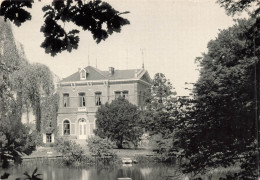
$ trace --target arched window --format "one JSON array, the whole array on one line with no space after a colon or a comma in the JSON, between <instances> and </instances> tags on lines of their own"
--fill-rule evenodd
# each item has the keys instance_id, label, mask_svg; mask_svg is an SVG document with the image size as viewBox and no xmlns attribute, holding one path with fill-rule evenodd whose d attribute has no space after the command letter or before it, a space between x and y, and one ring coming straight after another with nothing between
<instances>
[{"instance_id":1,"label":"arched window","mask_svg":"<svg viewBox=\"0 0 260 180\"><path fill-rule=\"evenodd\" d=\"M63 132L64 130L63 134L66 135L70 135L70 122L67 120L66 119L63 123Z\"/></svg>"}]
</instances>

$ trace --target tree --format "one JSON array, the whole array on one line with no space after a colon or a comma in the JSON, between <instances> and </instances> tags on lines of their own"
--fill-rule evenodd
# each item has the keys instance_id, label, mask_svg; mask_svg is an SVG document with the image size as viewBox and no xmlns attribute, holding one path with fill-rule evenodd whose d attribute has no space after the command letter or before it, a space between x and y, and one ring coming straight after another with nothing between
<instances>
[{"instance_id":1,"label":"tree","mask_svg":"<svg viewBox=\"0 0 260 180\"><path fill-rule=\"evenodd\" d=\"M21 121L22 114L25 108L32 108L36 117L37 130L40 131L41 127L41 109L40 104L42 96L48 96L52 94L54 90L53 78L51 72L47 66L40 64L30 64L26 58L24 54L23 48L21 44L15 41L13 36L11 27L10 23L5 23L1 17L0 19L0 96L4 96L9 97L15 96L17 103L17 116ZM0 107L0 111L3 107Z\"/></svg>"},{"instance_id":2,"label":"tree","mask_svg":"<svg viewBox=\"0 0 260 180\"><path fill-rule=\"evenodd\" d=\"M254 42L248 31L254 24L254 19L247 20L243 19L237 21L235 25L225 30L220 31L217 38L208 42L208 53L203 54L200 63L201 68L199 80L195 85L194 93L195 99L192 109L186 117L186 121L181 122L184 128L177 136L181 141L181 145L184 150L184 154L187 159L186 163L182 164L184 173L197 173L204 172L210 168L223 167L228 167L238 163L242 170L238 173L234 175L234 179L256 179L256 153L257 155L256 141L255 104L255 95L254 97L255 84L254 80L255 74L254 68L256 63L259 67L259 58L255 58L253 51ZM259 43L260 38L259 33L256 33L256 56L259 57Z\"/></svg>"},{"instance_id":3,"label":"tree","mask_svg":"<svg viewBox=\"0 0 260 180\"><path fill-rule=\"evenodd\" d=\"M74 29L67 32L65 29L65 23L72 23L81 28L85 31L87 30L91 32L95 41L98 43L102 40L107 39L109 35L113 34L113 32L121 32L121 27L131 23L126 19L122 18L121 15L129 12L124 12L120 13L107 3L100 0L93 0L89 1L81 0L74 1L70 0L63 1L55 0L49 5L45 5L42 9L45 14L44 17L45 18L44 23L41 28L41 32L43 32L45 38L43 43L41 45L45 50L45 52L54 56L58 53L66 50L70 52L78 47L78 43L80 39L78 35L80 30ZM21 1L13 0L3 0L1 4L0 11L0 16L3 16L6 21L8 19L18 26L32 18L30 12L27 11L27 9L32 7L34 0L25 0Z\"/></svg>"},{"instance_id":4,"label":"tree","mask_svg":"<svg viewBox=\"0 0 260 180\"><path fill-rule=\"evenodd\" d=\"M29 128L25 127L18 118L17 113L18 113L16 100L12 98L10 99L5 99L2 102L3 98L1 98L1 105L5 104L3 105L7 108L1 109L1 113L2 115L0 118L0 158L1 166L4 168L8 167L9 161L7 160L14 160L15 163L21 163L22 161L22 157L21 159L22 154L27 154L27 155L31 154L34 149L35 151L35 142L32 140L34 139L33 134L29 134Z\"/></svg>"},{"instance_id":5,"label":"tree","mask_svg":"<svg viewBox=\"0 0 260 180\"><path fill-rule=\"evenodd\" d=\"M221 7L224 7L229 15L233 15L237 13L241 13L241 12L245 11L249 13L249 15L255 16L259 15L260 11L260 2L257 0L241 0L237 1L233 0L217 0Z\"/></svg>"},{"instance_id":6,"label":"tree","mask_svg":"<svg viewBox=\"0 0 260 180\"><path fill-rule=\"evenodd\" d=\"M29 63L26 62L24 58L22 49L18 42L17 44L13 37L11 27L9 23L4 23L0 17L0 86L0 160L2 167L7 167L9 160L14 160L15 163L20 163L22 160L21 156L24 154L30 154L35 148L35 133L31 133L29 128L25 127L21 122L21 118L22 108L25 102L24 100L30 98L25 90L25 85L31 85L31 87L35 88L34 86L40 87L36 83L40 83L45 92L49 92L48 88L52 84L47 81L42 80L39 82L24 82L23 80L28 74L27 70ZM48 71L42 68L43 71L36 72L41 75L46 76L41 79L48 78Z\"/></svg>"},{"instance_id":7,"label":"tree","mask_svg":"<svg viewBox=\"0 0 260 180\"><path fill-rule=\"evenodd\" d=\"M175 130L177 119L178 113L176 93L173 89L171 82L167 79L163 73L156 73L154 77L153 82L150 93L147 97L146 102L146 109L143 115L144 118L143 125L148 133L152 136L153 141L155 141L156 147L159 153L164 153L168 157L173 149L173 137Z\"/></svg>"},{"instance_id":8,"label":"tree","mask_svg":"<svg viewBox=\"0 0 260 180\"><path fill-rule=\"evenodd\" d=\"M152 85L151 90L146 99L146 106L145 117L147 117L145 122L146 128L150 133L151 134L157 134L159 133L166 134L173 131L174 127L175 118L174 113L176 113L176 92L171 90L173 89L172 85L168 79L166 79L165 75L161 73L156 73L153 80L153 84Z\"/></svg>"},{"instance_id":9,"label":"tree","mask_svg":"<svg viewBox=\"0 0 260 180\"><path fill-rule=\"evenodd\" d=\"M96 115L96 123L97 127L95 131L95 134L102 138L108 138L116 142L119 149L123 148L123 142L125 141L132 142L137 148L137 144L140 140L141 136L143 133L142 129L140 126L140 113L137 107L129 102L123 98L119 98L112 101L111 104L107 103L99 108Z\"/></svg>"},{"instance_id":10,"label":"tree","mask_svg":"<svg viewBox=\"0 0 260 180\"><path fill-rule=\"evenodd\" d=\"M19 114L20 120L24 108L32 107L34 114L36 117L36 129L39 133L41 130L42 108L46 108L46 106L41 106L41 101L51 96L54 91L54 87L52 74L48 67L44 65L36 63L37 64L29 64L25 59L17 68L17 70L12 73L11 80L12 88L17 94L17 99L19 106L18 111L19 109Z\"/></svg>"}]
</instances>

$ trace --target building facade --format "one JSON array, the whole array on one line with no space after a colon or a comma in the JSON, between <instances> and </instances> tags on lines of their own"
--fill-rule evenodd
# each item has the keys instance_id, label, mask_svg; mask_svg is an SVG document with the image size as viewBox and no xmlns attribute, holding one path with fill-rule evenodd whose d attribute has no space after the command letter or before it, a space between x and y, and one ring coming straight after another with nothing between
<instances>
[{"instance_id":1,"label":"building facade","mask_svg":"<svg viewBox=\"0 0 260 180\"><path fill-rule=\"evenodd\" d=\"M121 96L127 99L131 103L141 107L144 105L144 101L147 90L150 89L152 81L146 69L120 70L116 70L111 66L108 71L101 71L94 67L88 66L88 67L80 69L75 73L60 81L58 89L60 100L57 120L59 132L59 135L65 137L73 139L87 139L94 134L93 131L96 125L95 121L96 121L95 115L97 110L101 104L110 103L115 99Z\"/></svg>"}]
</instances>

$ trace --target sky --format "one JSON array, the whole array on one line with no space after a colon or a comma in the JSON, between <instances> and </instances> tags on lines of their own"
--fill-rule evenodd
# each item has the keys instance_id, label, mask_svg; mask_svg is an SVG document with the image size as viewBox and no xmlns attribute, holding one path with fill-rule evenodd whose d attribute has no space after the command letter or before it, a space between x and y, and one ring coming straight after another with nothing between
<instances>
[{"instance_id":1,"label":"sky","mask_svg":"<svg viewBox=\"0 0 260 180\"><path fill-rule=\"evenodd\" d=\"M30 63L41 63L46 65L57 75L62 79L74 73L80 68L88 66L88 64L101 70L107 70L111 66L117 69L132 69L141 68L143 60L145 68L153 79L154 74L159 72L165 74L166 78L170 80L178 95L188 95L189 93L185 88L185 82L191 83L197 81L199 74L195 62L196 57L202 56L202 53L207 51L207 43L211 40L216 38L219 30L232 26L234 24L233 17L227 16L223 8L216 4L215 0L111 0L105 1L110 4L117 10L121 12L130 11L130 13L122 16L130 21L130 25L123 26L121 33L114 33L104 41L98 44L94 41L90 32L81 30L80 35L80 41L78 49L71 52L63 52L54 57L44 52L40 45L43 41L43 35L40 31L40 28L43 23L43 13L41 9L45 3L48 4L52 0L44 0L44 2L36 2L31 10L32 16L32 20L24 23L18 28L14 26L13 30L16 40L23 44L26 55ZM66 29L72 29L74 25L65 24Z\"/></svg>"}]
</instances>

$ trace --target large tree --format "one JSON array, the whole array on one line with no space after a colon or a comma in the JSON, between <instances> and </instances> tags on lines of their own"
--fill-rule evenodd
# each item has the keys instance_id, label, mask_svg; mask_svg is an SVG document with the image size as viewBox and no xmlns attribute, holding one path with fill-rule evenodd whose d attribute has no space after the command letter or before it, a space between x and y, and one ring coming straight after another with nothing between
<instances>
[{"instance_id":1,"label":"large tree","mask_svg":"<svg viewBox=\"0 0 260 180\"><path fill-rule=\"evenodd\" d=\"M11 27L9 23L4 23L0 17L0 82L0 162L2 167L7 167L9 160L14 160L15 164L21 162L21 157L22 153L30 154L34 150L35 146L33 139L33 135L29 133L29 129L24 126L21 122L21 113L20 108L21 106L19 97L19 90L13 88L12 80L11 79L13 74L18 68L22 60L21 54L14 39L12 32Z\"/></svg>"},{"instance_id":2,"label":"large tree","mask_svg":"<svg viewBox=\"0 0 260 180\"><path fill-rule=\"evenodd\" d=\"M145 121L146 127L146 128L151 134L166 133L170 131L171 133L174 128L174 117L175 119L174 113L176 109L176 93L173 89L172 85L169 79L167 79L163 73L156 73L154 76L153 83L151 88L146 99L146 117L148 117L146 123Z\"/></svg>"},{"instance_id":3,"label":"large tree","mask_svg":"<svg viewBox=\"0 0 260 180\"><path fill-rule=\"evenodd\" d=\"M255 41L248 32L254 24L254 20L247 20L243 19L237 21L235 25L225 30L220 31L217 38L208 43L208 52L204 54L200 62L201 67L199 80L195 85L194 91L196 99L193 105L192 109L186 117L186 121L182 122L184 129L177 135L181 140L181 145L184 150L184 154L188 161L183 164L183 171L189 173L195 173L203 172L211 168L222 167L227 167L239 164L242 170L233 177L235 179L256 179L257 162L256 158L257 152L256 144L255 99L255 65L259 67L259 62L260 50L259 52L260 38L259 33L255 33ZM256 56L254 56L254 44L256 48Z\"/></svg>"},{"instance_id":4,"label":"large tree","mask_svg":"<svg viewBox=\"0 0 260 180\"><path fill-rule=\"evenodd\" d=\"M45 52L55 56L56 54L66 50L70 52L74 49L77 49L80 38L78 37L79 31L78 29L72 29L66 32L64 24L67 23L71 23L84 30L90 31L97 43L108 38L113 32L121 32L121 27L130 23L128 20L121 17L121 15L129 12L120 12L116 10L109 4L100 0L93 0L89 1L81 0L53 0L51 4L45 5L42 9L44 13L44 22L41 28L41 32L43 32L45 38L43 43L41 45L45 50ZM20 1L16 0L3 0L0 6L0 16L3 16L6 21L8 19L18 26L32 18L28 8L32 8L34 0L24 0Z\"/></svg>"},{"instance_id":5,"label":"large tree","mask_svg":"<svg viewBox=\"0 0 260 180\"><path fill-rule=\"evenodd\" d=\"M246 11L250 15L256 17L260 14L260 2L257 0L217 0L221 7L224 7L229 15L233 15L239 13L245 12Z\"/></svg>"},{"instance_id":6,"label":"large tree","mask_svg":"<svg viewBox=\"0 0 260 180\"><path fill-rule=\"evenodd\" d=\"M154 77L152 86L150 92L147 97L146 102L146 106L145 110L143 114L143 126L155 142L155 149L157 149L159 153L163 153L167 156L172 155L173 151L173 145L174 143L173 138L176 128L176 124L178 117L179 112L178 110L178 106L176 94L169 79L167 79L163 73L156 73Z\"/></svg>"},{"instance_id":7,"label":"large tree","mask_svg":"<svg viewBox=\"0 0 260 180\"><path fill-rule=\"evenodd\" d=\"M123 98L119 98L112 101L111 104L107 103L99 108L96 115L96 122L97 128L96 126L95 134L102 138L108 138L115 142L120 149L123 148L123 141L132 142L136 148L143 133L143 131L140 125L140 113L137 107L129 102L129 101Z\"/></svg>"},{"instance_id":8,"label":"large tree","mask_svg":"<svg viewBox=\"0 0 260 180\"><path fill-rule=\"evenodd\" d=\"M16 70L11 75L11 87L14 92L16 92L19 112L18 115L21 118L23 110L31 107L36 118L36 130L40 132L41 130L42 108L41 103L42 99L45 99L52 95L54 91L54 87L52 74L48 67L44 65L36 63L37 64L30 64L25 60L18 65Z\"/></svg>"}]
</instances>

